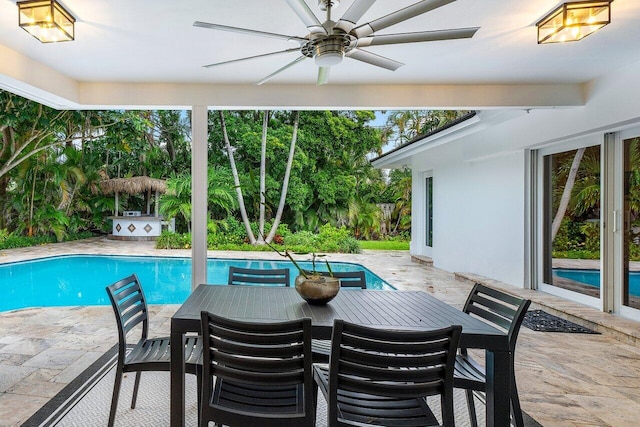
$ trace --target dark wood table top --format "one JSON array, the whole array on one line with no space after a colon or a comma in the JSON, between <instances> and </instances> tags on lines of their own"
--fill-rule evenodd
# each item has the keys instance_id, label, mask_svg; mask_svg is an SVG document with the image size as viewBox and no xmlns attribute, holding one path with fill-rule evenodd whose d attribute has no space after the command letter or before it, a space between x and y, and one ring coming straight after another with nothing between
<instances>
[{"instance_id":1,"label":"dark wood table top","mask_svg":"<svg viewBox=\"0 0 640 427\"><path fill-rule=\"evenodd\" d=\"M312 319L314 338L330 338L332 326L335 319L342 319L346 321L372 327L394 329L434 329L456 324L463 326L461 345L493 351L508 351L508 344L506 334L422 291L400 291L347 289L341 290L333 300L324 306L310 305L300 297L294 288L253 286L199 285L192 293L172 318L172 331L181 333L200 330L200 311L205 310L221 316L248 321L279 321L308 317Z\"/></svg>"}]
</instances>

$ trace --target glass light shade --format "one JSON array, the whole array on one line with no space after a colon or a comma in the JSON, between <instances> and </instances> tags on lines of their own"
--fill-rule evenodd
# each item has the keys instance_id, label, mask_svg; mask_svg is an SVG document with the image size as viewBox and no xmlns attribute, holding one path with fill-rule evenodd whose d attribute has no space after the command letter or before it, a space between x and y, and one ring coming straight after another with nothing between
<instances>
[{"instance_id":1,"label":"glass light shade","mask_svg":"<svg viewBox=\"0 0 640 427\"><path fill-rule=\"evenodd\" d=\"M31 0L16 3L19 9L19 26L43 43L57 42L74 40L74 28L75 18L60 5L57 1L53 0L48 1L42 0Z\"/></svg>"},{"instance_id":2,"label":"glass light shade","mask_svg":"<svg viewBox=\"0 0 640 427\"><path fill-rule=\"evenodd\" d=\"M542 19L536 24L538 29L538 44L578 41L599 29L610 23L610 5L613 0L603 0L601 1L589 1L567 2L563 4Z\"/></svg>"},{"instance_id":3,"label":"glass light shade","mask_svg":"<svg viewBox=\"0 0 640 427\"><path fill-rule=\"evenodd\" d=\"M338 64L342 61L343 57L342 52L326 52L315 57L315 62L317 66L324 67L330 67Z\"/></svg>"}]
</instances>

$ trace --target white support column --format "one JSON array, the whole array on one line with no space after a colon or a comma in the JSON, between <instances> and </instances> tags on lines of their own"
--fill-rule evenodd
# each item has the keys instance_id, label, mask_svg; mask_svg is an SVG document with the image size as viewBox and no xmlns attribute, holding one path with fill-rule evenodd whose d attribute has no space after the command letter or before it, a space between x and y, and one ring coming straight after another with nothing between
<instances>
[{"instance_id":1,"label":"white support column","mask_svg":"<svg viewBox=\"0 0 640 427\"><path fill-rule=\"evenodd\" d=\"M192 228L192 291L200 284L207 282L207 168L208 164L207 155L208 137L207 122L207 106L192 106L192 159L191 163L192 183L192 212L191 216Z\"/></svg>"}]
</instances>

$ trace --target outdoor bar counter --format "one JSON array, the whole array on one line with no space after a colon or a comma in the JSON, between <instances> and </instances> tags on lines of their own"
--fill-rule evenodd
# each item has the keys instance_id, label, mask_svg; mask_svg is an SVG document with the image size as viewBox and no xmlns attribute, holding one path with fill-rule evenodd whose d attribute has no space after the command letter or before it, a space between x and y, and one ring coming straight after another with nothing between
<instances>
[{"instance_id":1,"label":"outdoor bar counter","mask_svg":"<svg viewBox=\"0 0 640 427\"><path fill-rule=\"evenodd\" d=\"M117 240L154 240L161 234L163 225L166 223L163 216L142 215L138 216L113 216L107 217L113 221L112 232L108 237Z\"/></svg>"}]
</instances>

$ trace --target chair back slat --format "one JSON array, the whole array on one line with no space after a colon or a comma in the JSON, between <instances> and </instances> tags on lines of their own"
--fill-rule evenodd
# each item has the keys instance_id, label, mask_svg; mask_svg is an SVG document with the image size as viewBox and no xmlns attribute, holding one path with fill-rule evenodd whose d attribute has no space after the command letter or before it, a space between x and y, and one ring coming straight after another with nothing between
<instances>
[{"instance_id":1,"label":"chair back slat","mask_svg":"<svg viewBox=\"0 0 640 427\"><path fill-rule=\"evenodd\" d=\"M226 338L216 337L216 351L232 354L244 357L262 357L266 358L271 357L295 357L302 352L302 343L293 341L289 344L283 343L276 345L271 345L266 342L261 345L250 344L239 341L233 341L233 338L229 337Z\"/></svg>"},{"instance_id":2,"label":"chair back slat","mask_svg":"<svg viewBox=\"0 0 640 427\"><path fill-rule=\"evenodd\" d=\"M290 274L289 269L285 268L281 269L250 269L231 266L229 268L228 285L255 285L278 286L290 287Z\"/></svg>"},{"instance_id":3,"label":"chair back slat","mask_svg":"<svg viewBox=\"0 0 640 427\"><path fill-rule=\"evenodd\" d=\"M302 331L293 329L291 330L283 330L278 333L273 333L265 334L264 331L270 332L272 329L257 328L251 331L241 330L240 328L232 329L223 328L217 325L211 325L209 333L217 336L221 338L232 338L238 341L248 344L285 344L293 342L302 342Z\"/></svg>"},{"instance_id":4,"label":"chair back slat","mask_svg":"<svg viewBox=\"0 0 640 427\"><path fill-rule=\"evenodd\" d=\"M476 283L471 291L462 311L476 316L495 327L501 328L508 333L510 351L515 351L516 342L521 324L532 300L517 297L502 291L498 290Z\"/></svg>"},{"instance_id":5,"label":"chair back slat","mask_svg":"<svg viewBox=\"0 0 640 427\"><path fill-rule=\"evenodd\" d=\"M391 396L394 398L411 399L417 396L426 396L425 392L429 392L428 396L433 395L441 394L445 387L444 385L445 381L440 377L431 381L422 381L418 383L397 381L384 383L385 382L370 382L358 377L344 376L339 377L342 390L346 392L361 393L365 393L382 397L385 396Z\"/></svg>"},{"instance_id":6,"label":"chair back slat","mask_svg":"<svg viewBox=\"0 0 640 427\"><path fill-rule=\"evenodd\" d=\"M121 317L122 321L123 328L126 334L130 333L129 332L147 319L147 313L146 308L140 304L129 311Z\"/></svg>"},{"instance_id":7,"label":"chair back slat","mask_svg":"<svg viewBox=\"0 0 640 427\"><path fill-rule=\"evenodd\" d=\"M442 377L442 370L446 368L446 353L430 358L429 363L423 362L410 368L402 367L403 368L395 367L394 368L374 366L368 363L366 365L360 364L354 361L348 361L342 360L341 375L347 376L367 378L368 382L370 377L376 378L377 381L386 381L411 382L418 383L431 381Z\"/></svg>"},{"instance_id":8,"label":"chair back slat","mask_svg":"<svg viewBox=\"0 0 640 427\"><path fill-rule=\"evenodd\" d=\"M227 367L249 371L262 372L278 372L283 370L288 371L293 371L304 368L304 360L298 357L278 358L253 358L247 361L243 358L239 358L237 354L219 351L215 354L219 365L223 365Z\"/></svg>"},{"instance_id":9,"label":"chair back slat","mask_svg":"<svg viewBox=\"0 0 640 427\"><path fill-rule=\"evenodd\" d=\"M485 307L473 304L469 306L466 310L467 313L476 315L481 318L486 322L492 324L492 326L497 327L501 329L507 333L512 324L512 319L503 317L497 314L491 310Z\"/></svg>"},{"instance_id":10,"label":"chair back slat","mask_svg":"<svg viewBox=\"0 0 640 427\"><path fill-rule=\"evenodd\" d=\"M325 276L329 276L334 277L339 279L341 288L355 288L366 289L366 277L365 272L360 270L361 271L335 272L321 271L317 271L320 275ZM311 274L311 271L304 271Z\"/></svg>"},{"instance_id":11,"label":"chair back slat","mask_svg":"<svg viewBox=\"0 0 640 427\"><path fill-rule=\"evenodd\" d=\"M383 370L388 370L389 365L393 365L397 369L402 369L406 370L418 366L431 366L439 363L446 363L447 354L445 351L421 354L410 355L397 352L389 353L385 352L375 353L358 351L346 346L342 348L342 363L352 363L356 370L359 368L359 360L363 358L367 358L367 366L363 369L370 369L379 368ZM395 351L403 352L402 348ZM345 370L348 369L345 365Z\"/></svg>"},{"instance_id":12,"label":"chair back slat","mask_svg":"<svg viewBox=\"0 0 640 427\"><path fill-rule=\"evenodd\" d=\"M216 365L211 372L216 378L231 381L235 383L246 385L266 384L273 385L282 385L280 386L302 384L304 380L304 370L302 369L295 371L280 372L276 371L272 372L256 372L233 368L223 365Z\"/></svg>"}]
</instances>

